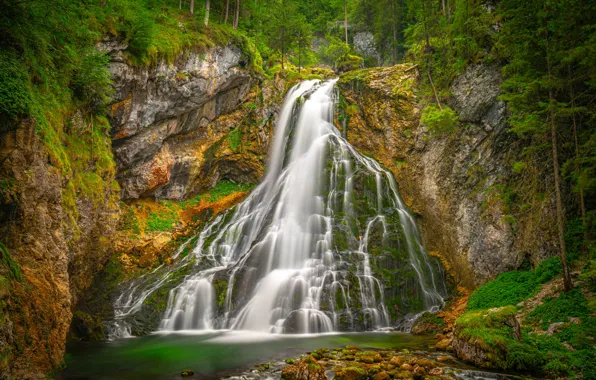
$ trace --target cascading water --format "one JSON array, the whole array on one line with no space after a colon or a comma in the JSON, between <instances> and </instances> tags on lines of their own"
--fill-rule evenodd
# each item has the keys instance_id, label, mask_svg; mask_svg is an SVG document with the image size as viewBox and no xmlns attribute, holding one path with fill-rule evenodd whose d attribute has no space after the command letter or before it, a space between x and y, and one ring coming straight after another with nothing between
<instances>
[{"instance_id":1,"label":"cascading water","mask_svg":"<svg viewBox=\"0 0 596 380\"><path fill-rule=\"evenodd\" d=\"M264 331L278 333L310 333L377 329L390 326L402 315L441 308L446 292L442 272L437 262L424 251L413 219L401 200L393 176L375 161L358 153L342 136L334 124L335 82L306 81L290 90L279 117L267 175L259 186L236 208L218 217L201 232L192 253L178 260L178 264L152 280L147 277L129 288L115 303L117 323L133 316L149 296L179 272L186 273L181 283L170 291L160 330L227 329Z\"/></svg>"}]
</instances>

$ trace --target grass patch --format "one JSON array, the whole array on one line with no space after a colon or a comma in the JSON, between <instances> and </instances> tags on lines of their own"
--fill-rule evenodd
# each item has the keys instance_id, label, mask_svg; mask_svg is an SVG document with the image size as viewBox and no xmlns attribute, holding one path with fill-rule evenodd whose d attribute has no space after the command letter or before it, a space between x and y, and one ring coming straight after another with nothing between
<instances>
[{"instance_id":1,"label":"grass patch","mask_svg":"<svg viewBox=\"0 0 596 380\"><path fill-rule=\"evenodd\" d=\"M8 270L10 278L11 278L17 281L22 281L24 277L21 269L19 265L12 258L8 249L3 245L5 244L0 243L0 251L2 263L5 265Z\"/></svg>"},{"instance_id":2,"label":"grass patch","mask_svg":"<svg viewBox=\"0 0 596 380\"><path fill-rule=\"evenodd\" d=\"M480 287L469 297L467 306L469 310L474 310L511 305L515 305L529 298L539 291L541 284L549 281L561 273L560 265L560 261L558 257L554 257L543 261L534 271L515 271L503 273L498 276L496 280L487 283Z\"/></svg>"},{"instance_id":3,"label":"grass patch","mask_svg":"<svg viewBox=\"0 0 596 380\"><path fill-rule=\"evenodd\" d=\"M236 184L230 181L223 180L207 192L197 195L187 200L179 202L167 200L162 200L157 202L146 200L138 201L131 204L121 203L122 213L122 217L120 223L119 230L124 231L133 236L137 236L149 232L170 232L180 225L183 221L187 223L198 221L198 212L203 208L213 208L216 210L226 209L239 200L235 198L229 200L230 204L217 203L226 197L249 191L255 186L250 184Z\"/></svg>"},{"instance_id":4,"label":"grass patch","mask_svg":"<svg viewBox=\"0 0 596 380\"><path fill-rule=\"evenodd\" d=\"M527 318L527 322L540 324L543 329L547 329L550 324L557 322L568 322L570 317L581 318L587 318L590 313L588 306L587 300L583 293L576 288L571 291L566 293L561 293L558 297L545 299L543 304L536 307L533 311L528 314Z\"/></svg>"}]
</instances>

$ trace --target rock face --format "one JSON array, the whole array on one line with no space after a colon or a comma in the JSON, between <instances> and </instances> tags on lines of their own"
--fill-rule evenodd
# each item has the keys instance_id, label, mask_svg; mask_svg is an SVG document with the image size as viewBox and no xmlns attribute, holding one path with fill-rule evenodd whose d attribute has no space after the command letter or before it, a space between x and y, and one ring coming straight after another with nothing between
<instances>
[{"instance_id":1,"label":"rock face","mask_svg":"<svg viewBox=\"0 0 596 380\"><path fill-rule=\"evenodd\" d=\"M354 50L365 58L373 58L376 64L380 64L381 59L377 49L373 34L370 32L359 32L354 35L353 40Z\"/></svg>"},{"instance_id":2,"label":"rock face","mask_svg":"<svg viewBox=\"0 0 596 380\"><path fill-rule=\"evenodd\" d=\"M221 137L220 125L208 127L210 123L220 116L232 112L244 100L252 87L253 81L249 71L243 68L246 64L242 52L232 45L210 49L202 53L189 52L181 55L172 63L162 59L153 67L136 68L129 65L122 59L119 48L105 47L113 58L110 68L116 88L116 102L111 106L110 119L113 130L113 148L118 170L118 180L121 186L123 199L133 199L153 196L168 199L181 199L206 184L201 183L205 161L201 157L210 146ZM236 125L229 123L224 135L234 129ZM238 171L249 172L255 168L241 167Z\"/></svg>"},{"instance_id":3,"label":"rock face","mask_svg":"<svg viewBox=\"0 0 596 380\"><path fill-rule=\"evenodd\" d=\"M116 103L111 106L109 116L111 127L102 119L77 112L62 125L49 126L59 136L49 145L43 142L39 128L29 119L0 134L0 242L7 247L0 268L0 378L42 378L62 364L66 338L75 308L82 295L113 252L114 236L120 216L120 192L124 198L154 197L180 199L202 187L209 188L223 178L239 182L257 182L262 174L277 105L285 86L272 80L266 88L254 87L254 75L244 68L245 59L241 51L233 46L215 47L203 53L186 52L170 63L162 60L149 69L129 66L121 56L126 44L108 40L97 47L112 56L111 70L116 90ZM101 334L101 325L89 330L88 315L78 313L73 328L90 339ZM23 274L18 280L7 275L13 270Z\"/></svg>"},{"instance_id":4,"label":"rock face","mask_svg":"<svg viewBox=\"0 0 596 380\"><path fill-rule=\"evenodd\" d=\"M113 171L96 184L95 196L91 197L79 188L76 193L70 192L76 173L67 174L53 165L32 121L24 121L13 130L0 137L0 184L9 183L8 192L0 192L0 238L10 252L12 267L18 267L23 276L20 280L12 279L4 309L0 311L0 348L2 360L0 364L0 378L46 378L45 374L62 364L66 337L72 317L72 307L82 293L89 285L94 274L103 264L110 253L109 237L115 230L118 214L116 203L117 195L112 187Z\"/></svg>"},{"instance_id":5,"label":"rock face","mask_svg":"<svg viewBox=\"0 0 596 380\"><path fill-rule=\"evenodd\" d=\"M534 214L513 215L506 205L508 182L512 175L512 157L518 155L521 148L511 143L508 133L506 107L497 97L499 93L500 74L496 66L471 66L453 83L453 106L460 116L462 126L449 136L433 136L426 126L419 123L420 108L414 95L418 78L416 71L400 65L391 68L373 69L346 74L340 78L339 85L346 102L347 136L351 143L361 151L372 155L395 174L403 198L417 215L426 248L446 259L459 283L471 288L505 271L517 269L524 259L534 263L556 253L551 221L554 214L553 201L548 198L535 208Z\"/></svg>"}]
</instances>

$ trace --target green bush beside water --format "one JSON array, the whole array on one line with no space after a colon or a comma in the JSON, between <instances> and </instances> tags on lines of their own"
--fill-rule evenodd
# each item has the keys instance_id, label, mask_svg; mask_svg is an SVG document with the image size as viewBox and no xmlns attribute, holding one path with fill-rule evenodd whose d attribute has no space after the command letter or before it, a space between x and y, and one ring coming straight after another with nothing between
<instances>
[{"instance_id":1,"label":"green bush beside water","mask_svg":"<svg viewBox=\"0 0 596 380\"><path fill-rule=\"evenodd\" d=\"M458 319L456 333L458 337L479 346L489 354L491 365L501 368L534 371L550 377L566 376L576 378L581 376L585 379L596 379L596 351L593 347L596 343L596 318L591 317L595 311L590 305L583 292L577 288L567 293L561 293L554 297L549 297L527 314L521 326L522 340L517 339L513 325L513 320L520 310L516 305L536 295L543 285L561 274L559 258L555 257L541 262L535 270L507 272L502 274L495 280L480 287L468 298L468 311ZM563 322L552 336L542 332L555 322Z\"/></svg>"}]
</instances>

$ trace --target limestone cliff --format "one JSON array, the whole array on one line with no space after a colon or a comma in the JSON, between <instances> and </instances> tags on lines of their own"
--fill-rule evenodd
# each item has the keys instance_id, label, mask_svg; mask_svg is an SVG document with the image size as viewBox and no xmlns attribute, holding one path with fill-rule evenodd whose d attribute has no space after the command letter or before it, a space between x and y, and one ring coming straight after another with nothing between
<instances>
[{"instance_id":1,"label":"limestone cliff","mask_svg":"<svg viewBox=\"0 0 596 380\"><path fill-rule=\"evenodd\" d=\"M109 236L114 232L118 217L117 199L118 193L114 178L113 164L102 168L93 157L87 160L81 151L80 161L68 170L56 166L46 147L37 134L35 124L28 119L0 138L0 177L6 185L0 203L0 236L7 249L11 262L22 274L19 279L13 278L3 298L0 322L1 327L0 344L1 355L0 378L45 378L45 374L62 364L65 340L72 314L71 309L83 291L90 285L93 275L103 264L110 254ZM88 125L75 114L71 120L73 129L86 129ZM67 142L63 149L70 152ZM105 136L104 143L110 140Z\"/></svg>"},{"instance_id":2,"label":"limestone cliff","mask_svg":"<svg viewBox=\"0 0 596 380\"><path fill-rule=\"evenodd\" d=\"M73 313L83 294L114 251L115 236L123 205L119 200L152 197L179 199L211 187L223 178L239 182L257 182L262 174L274 110L269 108L277 91L264 92L257 88L254 74L246 67L248 62L243 52L233 45L212 48L202 52L186 51L172 62L161 60L151 67L135 67L123 59L124 44L108 40L97 47L112 56L111 67L116 94L107 119L81 110L54 118L55 123L48 128L55 136L42 135L33 120L25 120L0 135L0 240L2 251L0 273L0 378L43 378L62 363L66 339ZM13 270L21 276L10 275Z\"/></svg>"},{"instance_id":3,"label":"limestone cliff","mask_svg":"<svg viewBox=\"0 0 596 380\"><path fill-rule=\"evenodd\" d=\"M525 259L533 263L556 253L552 222L554 213L553 201L548 198L534 208L533 213L514 213L508 203L507 185L513 175L511 158L519 153L519 147L510 143L505 105L498 98L501 78L498 68L484 65L471 66L455 80L452 89L452 105L459 115L461 124L454 133L447 135L433 135L425 125L419 123L422 105L417 97L418 72L403 65L393 67L365 70L343 74L339 83L341 91L348 139L361 151L372 155L395 174L403 198L416 214L422 231L426 248L443 257L457 279L464 286L473 287L505 271L517 269Z\"/></svg>"},{"instance_id":4,"label":"limestone cliff","mask_svg":"<svg viewBox=\"0 0 596 380\"><path fill-rule=\"evenodd\" d=\"M249 71L242 67L247 64L240 49L232 45L210 49L205 52L187 52L180 55L173 63L162 60L152 67L133 68L122 59L120 46L102 46L113 57L109 68L116 84L116 102L111 106L110 119L112 126L114 154L118 167L118 181L122 186L122 199L134 199L153 196L160 198L181 199L205 185L201 180L201 157L208 146L198 147L195 142L212 139L215 132L207 126L218 117L236 109L249 92L254 82ZM235 127L230 124L226 133Z\"/></svg>"}]
</instances>

